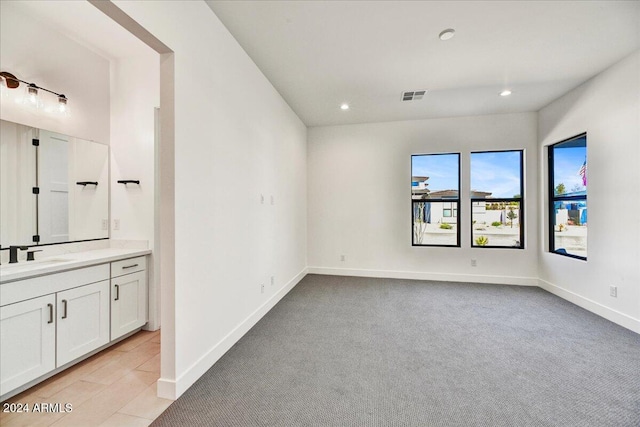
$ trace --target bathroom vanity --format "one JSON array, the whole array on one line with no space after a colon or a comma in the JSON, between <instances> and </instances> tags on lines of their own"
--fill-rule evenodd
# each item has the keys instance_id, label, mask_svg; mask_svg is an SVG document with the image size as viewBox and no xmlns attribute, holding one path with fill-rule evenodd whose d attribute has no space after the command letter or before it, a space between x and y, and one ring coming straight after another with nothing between
<instances>
[{"instance_id":1,"label":"bathroom vanity","mask_svg":"<svg viewBox=\"0 0 640 427\"><path fill-rule=\"evenodd\" d=\"M148 273L152 267L148 262L150 252L146 241L110 241L110 196L109 147L104 144L0 119L0 247L0 393L0 400L4 400L57 373L140 330L148 321ZM25 256L26 247L31 253Z\"/></svg>"},{"instance_id":2,"label":"bathroom vanity","mask_svg":"<svg viewBox=\"0 0 640 427\"><path fill-rule=\"evenodd\" d=\"M147 273L147 259L150 251L146 249L129 249L108 248L60 255L35 261L0 266L0 401L8 398L140 330L148 320Z\"/></svg>"}]
</instances>

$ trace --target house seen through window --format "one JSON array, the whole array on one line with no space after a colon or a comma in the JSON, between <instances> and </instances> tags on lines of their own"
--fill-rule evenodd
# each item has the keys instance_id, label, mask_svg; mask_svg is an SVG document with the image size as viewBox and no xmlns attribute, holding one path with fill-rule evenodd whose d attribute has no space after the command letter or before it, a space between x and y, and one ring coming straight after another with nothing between
<instances>
[{"instance_id":1,"label":"house seen through window","mask_svg":"<svg viewBox=\"0 0 640 427\"><path fill-rule=\"evenodd\" d=\"M459 209L460 156L457 152L450 154L429 154L412 156L412 181L411 190L413 221L412 245L417 246L447 246L460 247Z\"/></svg>"},{"instance_id":2,"label":"house seen through window","mask_svg":"<svg viewBox=\"0 0 640 427\"><path fill-rule=\"evenodd\" d=\"M471 213L472 226L471 247L491 247L524 248L524 223L523 150L504 151L471 152Z\"/></svg>"}]
</instances>

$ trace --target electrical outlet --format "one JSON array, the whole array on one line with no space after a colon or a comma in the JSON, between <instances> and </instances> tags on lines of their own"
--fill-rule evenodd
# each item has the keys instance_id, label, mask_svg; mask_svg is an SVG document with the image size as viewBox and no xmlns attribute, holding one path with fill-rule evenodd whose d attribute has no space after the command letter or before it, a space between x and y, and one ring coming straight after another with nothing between
<instances>
[{"instance_id":1,"label":"electrical outlet","mask_svg":"<svg viewBox=\"0 0 640 427\"><path fill-rule=\"evenodd\" d=\"M120 230L120 220L118 219L114 219L114 230Z\"/></svg>"},{"instance_id":2,"label":"electrical outlet","mask_svg":"<svg viewBox=\"0 0 640 427\"><path fill-rule=\"evenodd\" d=\"M261 293L264 293L265 285L263 284L259 285L261 286Z\"/></svg>"},{"instance_id":3,"label":"electrical outlet","mask_svg":"<svg viewBox=\"0 0 640 427\"><path fill-rule=\"evenodd\" d=\"M345 255L341 255L340 257L340 261L343 262L346 260L346 256Z\"/></svg>"},{"instance_id":4,"label":"electrical outlet","mask_svg":"<svg viewBox=\"0 0 640 427\"><path fill-rule=\"evenodd\" d=\"M475 259L471 259L471 265L472 267L476 267L477 265L477 260Z\"/></svg>"},{"instance_id":5,"label":"electrical outlet","mask_svg":"<svg viewBox=\"0 0 640 427\"><path fill-rule=\"evenodd\" d=\"M270 282L271 286L273 286L275 282L274 277L275 276L271 276L270 278Z\"/></svg>"},{"instance_id":6,"label":"electrical outlet","mask_svg":"<svg viewBox=\"0 0 640 427\"><path fill-rule=\"evenodd\" d=\"M610 286L610 296L613 297L617 297L617 287L615 286Z\"/></svg>"},{"instance_id":7,"label":"electrical outlet","mask_svg":"<svg viewBox=\"0 0 640 427\"><path fill-rule=\"evenodd\" d=\"M108 221L107 219L103 219L102 222L102 230L108 230Z\"/></svg>"}]
</instances>

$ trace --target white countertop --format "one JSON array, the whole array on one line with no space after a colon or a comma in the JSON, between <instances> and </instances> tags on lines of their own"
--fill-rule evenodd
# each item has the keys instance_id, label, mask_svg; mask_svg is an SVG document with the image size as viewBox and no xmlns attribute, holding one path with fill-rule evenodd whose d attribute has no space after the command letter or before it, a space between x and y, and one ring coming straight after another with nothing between
<instances>
[{"instance_id":1,"label":"white countertop","mask_svg":"<svg viewBox=\"0 0 640 427\"><path fill-rule=\"evenodd\" d=\"M151 250L147 249L134 249L106 248L102 249L71 253L39 259L35 261L23 261L13 264L6 264L0 265L0 284L28 278L70 270L129 258L139 256L151 254Z\"/></svg>"}]
</instances>

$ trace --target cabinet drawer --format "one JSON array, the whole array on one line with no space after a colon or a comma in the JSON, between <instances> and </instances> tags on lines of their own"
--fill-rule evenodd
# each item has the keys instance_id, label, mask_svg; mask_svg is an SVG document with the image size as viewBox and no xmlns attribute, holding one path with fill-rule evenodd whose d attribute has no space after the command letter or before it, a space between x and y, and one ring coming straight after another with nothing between
<instances>
[{"instance_id":1,"label":"cabinet drawer","mask_svg":"<svg viewBox=\"0 0 640 427\"><path fill-rule=\"evenodd\" d=\"M0 287L0 304L2 306L38 297L44 295L51 294L76 287L92 283L109 279L109 264L104 264L81 268L64 272L46 275L7 283L3 283Z\"/></svg>"},{"instance_id":2,"label":"cabinet drawer","mask_svg":"<svg viewBox=\"0 0 640 427\"><path fill-rule=\"evenodd\" d=\"M111 263L111 278L140 271L146 270L146 256L142 256L140 257L132 258Z\"/></svg>"}]
</instances>

